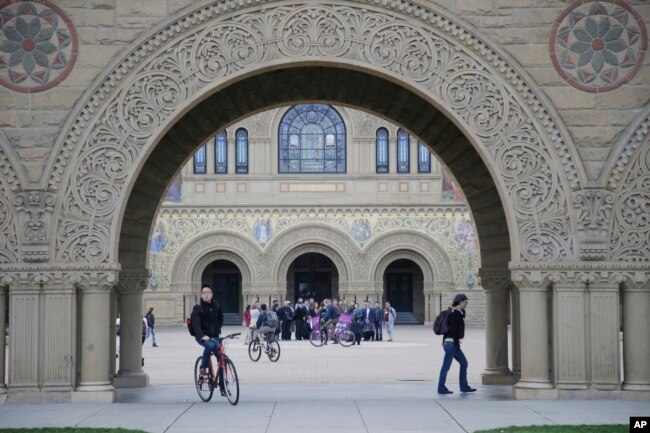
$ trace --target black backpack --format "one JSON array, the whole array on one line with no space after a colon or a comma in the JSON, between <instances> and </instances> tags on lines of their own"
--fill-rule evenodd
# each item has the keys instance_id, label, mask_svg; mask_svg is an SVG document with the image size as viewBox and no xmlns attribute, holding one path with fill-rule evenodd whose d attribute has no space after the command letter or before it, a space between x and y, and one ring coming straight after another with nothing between
<instances>
[{"instance_id":1,"label":"black backpack","mask_svg":"<svg viewBox=\"0 0 650 433\"><path fill-rule=\"evenodd\" d=\"M435 320L433 324L433 332L437 335L443 335L449 330L448 323L449 317L453 310L450 306L449 308L442 310L438 315Z\"/></svg>"},{"instance_id":2,"label":"black backpack","mask_svg":"<svg viewBox=\"0 0 650 433\"><path fill-rule=\"evenodd\" d=\"M186 318L186 324L188 328L190 335L194 337L195 336L195 332L193 328L192 323L191 314L190 317ZM196 304L199 308L199 314L203 314L201 305L200 304Z\"/></svg>"}]
</instances>

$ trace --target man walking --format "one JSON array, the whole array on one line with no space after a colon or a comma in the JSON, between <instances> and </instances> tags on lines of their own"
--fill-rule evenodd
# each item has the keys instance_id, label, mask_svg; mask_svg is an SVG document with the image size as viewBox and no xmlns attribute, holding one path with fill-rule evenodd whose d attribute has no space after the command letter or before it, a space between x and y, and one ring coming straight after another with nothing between
<instances>
[{"instance_id":1,"label":"man walking","mask_svg":"<svg viewBox=\"0 0 650 433\"><path fill-rule=\"evenodd\" d=\"M450 394L454 393L445 386L447 374L454 358L460 363L459 383L461 393L475 392L477 390L469 386L467 379L467 374L468 362L464 354L461 349L461 344L464 337L464 329L465 309L469 299L463 294L457 294L454 298L452 304L452 311L448 318L448 329L443 336L443 347L445 354L439 377L438 386L438 394Z\"/></svg>"},{"instance_id":2,"label":"man walking","mask_svg":"<svg viewBox=\"0 0 650 433\"><path fill-rule=\"evenodd\" d=\"M150 307L147 314L145 316L147 323L147 333L146 338L148 338L150 334L152 338L152 347L159 347L156 341L155 318L154 313L153 315L154 308Z\"/></svg>"}]
</instances>

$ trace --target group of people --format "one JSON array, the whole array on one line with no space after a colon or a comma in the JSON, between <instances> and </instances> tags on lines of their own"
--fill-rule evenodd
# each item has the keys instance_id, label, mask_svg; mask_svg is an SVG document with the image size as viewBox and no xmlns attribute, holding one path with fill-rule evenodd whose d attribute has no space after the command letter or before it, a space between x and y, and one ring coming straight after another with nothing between
<instances>
[{"instance_id":1,"label":"group of people","mask_svg":"<svg viewBox=\"0 0 650 433\"><path fill-rule=\"evenodd\" d=\"M383 309L377 301L372 308L367 300L361 308L358 303L352 304L345 300L325 299L321 304L313 299L306 300L299 298L293 306L289 300L285 300L282 305L277 301L273 301L270 307L256 302L246 306L242 325L246 336L244 344L248 344L260 332L264 334L272 332L271 327L275 327L275 332L282 341L291 341L293 332L295 340L307 340L315 323L322 323L327 329L334 330L342 315L348 315L352 322L350 329L354 332L359 344L361 339L376 341L383 341L383 328L387 331L387 341L393 341L393 334L394 324L397 314L394 308L387 301ZM269 326L267 310L273 312L277 315L277 322Z\"/></svg>"},{"instance_id":2,"label":"group of people","mask_svg":"<svg viewBox=\"0 0 650 433\"><path fill-rule=\"evenodd\" d=\"M255 333L275 335L279 332L282 339L291 340L291 327L293 322L297 340L304 339L307 326L311 327L311 317L318 317L323 327L334 330L342 314L352 314L353 320L351 328L370 329L374 330L374 341L383 340L383 329L385 325L389 341L393 341L393 326L396 316L395 310L387 301L384 308L379 307L379 302L372 308L369 302L365 302L363 307L343 301L325 299L321 305L312 298L307 302L299 298L297 303L292 307L290 301L284 301L282 308L278 302L273 302L269 309L266 304L247 306L244 316L244 325L246 329L246 344L256 337ZM457 294L453 300L447 323L447 329L442 338L442 345L445 353L438 381L438 394L453 394L446 386L447 374L454 359L460 363L459 384L461 393L468 393L477 391L468 384L467 375L468 362L461 348L462 341L465 331L464 323L468 298L463 294ZM213 299L212 287L208 284L203 284L201 291L201 299L192 312L192 323L196 340L204 349L201 366L201 374L206 374L210 353L220 344L215 339L219 337L223 323L223 314L217 303ZM276 316L280 326L273 323L273 316Z\"/></svg>"}]
</instances>

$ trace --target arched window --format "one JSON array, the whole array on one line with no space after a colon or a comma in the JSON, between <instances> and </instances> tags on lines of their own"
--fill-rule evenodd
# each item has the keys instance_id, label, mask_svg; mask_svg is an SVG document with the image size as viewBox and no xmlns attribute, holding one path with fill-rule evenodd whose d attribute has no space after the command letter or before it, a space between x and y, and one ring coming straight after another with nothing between
<instances>
[{"instance_id":1,"label":"arched window","mask_svg":"<svg viewBox=\"0 0 650 433\"><path fill-rule=\"evenodd\" d=\"M280 123L279 130L279 140L278 169L279 173L346 173L346 132L344 123L339 113L332 106L320 104L303 104L294 106L285 113Z\"/></svg>"},{"instance_id":2,"label":"arched window","mask_svg":"<svg viewBox=\"0 0 650 433\"><path fill-rule=\"evenodd\" d=\"M207 152L207 148L205 144L195 151L193 164L194 168L194 174L207 174L207 163L206 165L207 158L206 156Z\"/></svg>"},{"instance_id":3,"label":"arched window","mask_svg":"<svg viewBox=\"0 0 650 433\"><path fill-rule=\"evenodd\" d=\"M228 170L227 159L227 132L224 130L216 135L214 140L215 154L215 174L227 174Z\"/></svg>"},{"instance_id":4,"label":"arched window","mask_svg":"<svg viewBox=\"0 0 650 433\"><path fill-rule=\"evenodd\" d=\"M236 173L240 173L244 174L248 173L248 163L249 159L248 154L248 133L246 129L241 128L236 131Z\"/></svg>"},{"instance_id":5,"label":"arched window","mask_svg":"<svg viewBox=\"0 0 650 433\"><path fill-rule=\"evenodd\" d=\"M400 128L397 132L397 173L410 173L410 160L409 156L410 148L410 140L408 132L407 132Z\"/></svg>"},{"instance_id":6,"label":"arched window","mask_svg":"<svg viewBox=\"0 0 650 433\"><path fill-rule=\"evenodd\" d=\"M389 173L389 134L387 129L382 127L377 130L376 135L376 173Z\"/></svg>"},{"instance_id":7,"label":"arched window","mask_svg":"<svg viewBox=\"0 0 650 433\"><path fill-rule=\"evenodd\" d=\"M418 143L418 173L431 173L431 163L430 152L428 148L421 143Z\"/></svg>"}]
</instances>

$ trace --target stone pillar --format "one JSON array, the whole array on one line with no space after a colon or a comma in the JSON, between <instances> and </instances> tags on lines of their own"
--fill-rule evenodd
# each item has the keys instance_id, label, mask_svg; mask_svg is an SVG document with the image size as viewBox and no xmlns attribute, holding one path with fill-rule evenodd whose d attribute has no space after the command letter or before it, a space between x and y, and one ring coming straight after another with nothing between
<instances>
[{"instance_id":1,"label":"stone pillar","mask_svg":"<svg viewBox=\"0 0 650 433\"><path fill-rule=\"evenodd\" d=\"M0 406L5 403L7 395L7 390L5 374L6 344L6 335L4 331L4 325L6 321L6 310L7 304L6 300L7 290L7 285L0 280Z\"/></svg>"},{"instance_id":2,"label":"stone pillar","mask_svg":"<svg viewBox=\"0 0 650 433\"><path fill-rule=\"evenodd\" d=\"M42 363L39 367L42 372L42 391L53 393L60 393L58 398L50 394L46 400L51 401L59 400L68 401L70 393L73 389L75 380L75 366L74 357L76 342L76 292L73 281L67 278L68 274L58 271L43 277L42 330L43 337L41 353Z\"/></svg>"},{"instance_id":3,"label":"stone pillar","mask_svg":"<svg viewBox=\"0 0 650 433\"><path fill-rule=\"evenodd\" d=\"M650 279L640 278L641 282L629 281L625 283L623 291L623 315L624 339L623 343L624 355L624 372L623 391L643 392L647 399L650 394ZM646 342L640 345L639 342Z\"/></svg>"},{"instance_id":4,"label":"stone pillar","mask_svg":"<svg viewBox=\"0 0 650 433\"><path fill-rule=\"evenodd\" d=\"M80 324L81 330L80 353L81 358L80 381L79 385L72 394L72 402L78 403L101 402L114 402L116 397L115 390L110 381L109 372L110 365L109 352L110 339L107 325L111 325L110 320L110 304L111 292L117 279L117 273L113 271L106 271L79 275L76 281L78 286L82 291L80 311ZM124 310L122 314L126 316Z\"/></svg>"},{"instance_id":5,"label":"stone pillar","mask_svg":"<svg viewBox=\"0 0 650 433\"><path fill-rule=\"evenodd\" d=\"M508 349L508 321L509 313L508 309L509 289L511 282L510 271L506 269L488 269L482 268L480 272L481 280L485 295L486 315L486 367L482 374L482 384L514 384L513 375L509 368Z\"/></svg>"},{"instance_id":6,"label":"stone pillar","mask_svg":"<svg viewBox=\"0 0 650 433\"><path fill-rule=\"evenodd\" d=\"M512 370L513 376L517 378L517 381L521 376L521 347L520 298L519 288L514 285L511 285L511 296L510 300L511 310L511 330L512 364Z\"/></svg>"},{"instance_id":7,"label":"stone pillar","mask_svg":"<svg viewBox=\"0 0 650 433\"><path fill-rule=\"evenodd\" d=\"M148 375L142 370L142 320L144 308L143 293L146 288L150 273L146 268L136 270L122 270L119 275L119 281L117 286L120 296L120 309L121 313L120 326L120 345L119 370L113 381L114 386L118 388L131 387L144 387L148 385L149 381Z\"/></svg>"},{"instance_id":8,"label":"stone pillar","mask_svg":"<svg viewBox=\"0 0 650 433\"><path fill-rule=\"evenodd\" d=\"M527 272L513 272L513 281L519 286L521 319L520 325L521 333L521 377L514 390L514 398L521 399L557 398L549 377L549 334L548 311L548 280L542 277L540 271L529 271Z\"/></svg>"},{"instance_id":9,"label":"stone pillar","mask_svg":"<svg viewBox=\"0 0 650 433\"><path fill-rule=\"evenodd\" d=\"M559 275L554 278L553 292L554 354L554 371L556 388L568 390L583 390L588 389L588 315L586 310L588 298L587 285L581 281L576 282L570 281L563 275Z\"/></svg>"},{"instance_id":10,"label":"stone pillar","mask_svg":"<svg viewBox=\"0 0 650 433\"><path fill-rule=\"evenodd\" d=\"M589 326L591 337L590 341L591 373L591 389L600 390L620 390L620 351L619 340L620 326L619 313L620 309L618 284L601 282L597 284L589 284L590 321ZM648 345L647 339L643 345Z\"/></svg>"},{"instance_id":11,"label":"stone pillar","mask_svg":"<svg viewBox=\"0 0 650 433\"><path fill-rule=\"evenodd\" d=\"M26 273L20 273L12 276L5 277L5 281L9 284L9 320L10 334L9 357L9 370L8 387L9 393L38 392L39 388L38 368L39 362L39 333L41 300L40 295L40 276Z\"/></svg>"}]
</instances>

